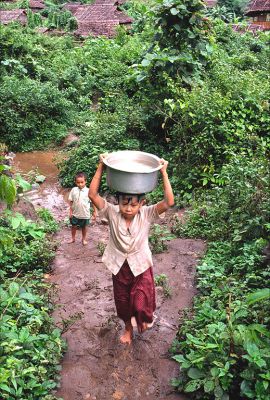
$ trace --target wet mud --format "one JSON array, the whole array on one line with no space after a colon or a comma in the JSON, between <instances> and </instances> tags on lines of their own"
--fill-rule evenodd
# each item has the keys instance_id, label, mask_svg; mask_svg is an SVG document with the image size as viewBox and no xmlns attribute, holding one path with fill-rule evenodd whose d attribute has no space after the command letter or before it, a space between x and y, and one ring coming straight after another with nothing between
<instances>
[{"instance_id":1,"label":"wet mud","mask_svg":"<svg viewBox=\"0 0 270 400\"><path fill-rule=\"evenodd\" d=\"M32 151L34 152L17 153L12 163L13 165L13 172L21 173L22 176L29 180L29 176L33 176L38 174L46 176L45 182L40 185L33 185L33 188L26 196L36 208L44 207L49 209L59 221L67 216L67 199L69 190L62 188L57 178L58 174L57 162L60 158L58 151Z\"/></svg>"},{"instance_id":2,"label":"wet mud","mask_svg":"<svg viewBox=\"0 0 270 400\"><path fill-rule=\"evenodd\" d=\"M106 242L108 238L108 227L99 220L88 228L88 246L83 246L81 242L81 232L77 232L76 243L68 244L71 234L69 229L65 224L55 237L59 244L54 263L52 274L48 275L48 280L55 285L56 291L55 299L56 307L53 316L57 325L65 330L63 335L69 347L63 358L60 385L55 394L65 400L122 400L147 399L188 400L185 396L174 392L170 380L178 375L179 365L170 358L169 349L178 329L179 319L182 310L192 304L192 299L196 291L194 284L195 268L198 261L205 249L205 243L199 240L176 239L169 242L168 251L154 256L154 275L166 274L171 291L171 297L166 299L162 288L157 288L157 299L156 320L152 329L141 335L135 331L133 343L129 346L120 344L119 339L124 324L117 318L113 297L111 274L102 263L98 248L99 242ZM40 172L47 176L45 183L36 191L27 194L36 207L48 207L59 220L63 220L67 215L67 192L60 187L57 181L57 169L53 163L55 153L44 153L45 162L42 167L40 151L38 157L33 155L33 159L23 155L15 160L16 167L25 172L30 165L31 170L37 163ZM161 223L166 225L166 220Z\"/></svg>"},{"instance_id":3,"label":"wet mud","mask_svg":"<svg viewBox=\"0 0 270 400\"><path fill-rule=\"evenodd\" d=\"M53 313L58 326L72 324L63 335L68 344L68 350L63 359L61 377L61 387L56 394L66 400L110 400L153 399L184 400L184 396L173 392L169 381L178 375L179 366L170 359L169 349L177 331L179 319L179 310L191 305L195 293L194 284L195 266L204 249L204 243L200 241L178 239L171 241L167 252L154 256L154 273L167 275L172 294L171 298L165 298L162 288L157 288L157 318L152 329L141 335L136 332L131 346L120 344L119 339L124 324L117 318L113 298L111 273L102 265L97 246L99 241L106 241L108 235L107 227L99 223L89 228L89 242L87 246L82 246L79 231L77 243L71 244L66 243L70 238L70 231L65 228L57 237L62 242L57 252L53 273L49 280L58 286L58 309Z\"/></svg>"}]
</instances>

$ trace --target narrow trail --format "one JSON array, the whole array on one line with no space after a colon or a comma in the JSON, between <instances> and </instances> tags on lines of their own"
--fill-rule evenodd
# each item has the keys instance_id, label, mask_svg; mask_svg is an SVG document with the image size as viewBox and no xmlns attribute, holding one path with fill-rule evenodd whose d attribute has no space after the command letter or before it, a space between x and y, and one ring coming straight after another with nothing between
<instances>
[{"instance_id":1,"label":"narrow trail","mask_svg":"<svg viewBox=\"0 0 270 400\"><path fill-rule=\"evenodd\" d=\"M154 256L154 274L167 274L172 292L171 299L165 298L161 288L157 290L157 320L153 328L142 335L136 333L132 346L127 346L119 344L119 336L123 326L117 318L113 299L111 275L102 263L97 247L99 240L106 241L108 234L108 227L98 223L89 229L89 242L86 247L82 247L80 233L76 244L67 244L71 231L65 228L58 235L59 245L54 264L54 271L49 280L58 286L57 302L59 305L54 313L55 322L61 326L61 319L67 325L74 320L72 324L63 335L68 344L68 350L63 359L61 377L61 386L56 394L66 400L110 400L154 399L185 400L184 396L174 393L170 384L170 379L178 375L178 365L169 357L168 350L176 334L180 310L190 305L195 292L193 285L195 266L204 249L204 243L200 241L177 239L170 242L168 252Z\"/></svg>"},{"instance_id":2,"label":"narrow trail","mask_svg":"<svg viewBox=\"0 0 270 400\"><path fill-rule=\"evenodd\" d=\"M102 263L97 246L99 241L108 241L108 227L99 222L89 228L89 239L87 247L81 245L81 232L77 232L77 241L74 245L67 243L70 238L70 229L65 227L55 236L59 243L53 267L53 272L49 276L49 281L55 284L56 289L54 318L57 325L66 329L63 335L69 347L63 358L60 387L56 394L66 400L130 400L139 399L188 400L185 396L175 393L170 385L170 380L178 375L179 369L178 364L171 360L168 352L177 331L180 311L192 304L192 299L196 291L194 284L195 267L205 248L205 243L199 240L177 239L170 241L168 251L154 256L154 275L166 274L172 291L172 298L165 298L161 288L157 288L157 319L153 328L142 335L136 334L131 347L119 344L119 338L123 325L117 317L113 298L111 274ZM33 152L17 154L14 162L16 169L24 173L38 167L39 172L47 176L46 182L28 194L29 199L36 207L48 207L58 220L63 221L67 214L67 197L68 191L61 188L57 180L57 169L54 163L54 158L57 152ZM166 225L166 219L161 223Z\"/></svg>"}]
</instances>

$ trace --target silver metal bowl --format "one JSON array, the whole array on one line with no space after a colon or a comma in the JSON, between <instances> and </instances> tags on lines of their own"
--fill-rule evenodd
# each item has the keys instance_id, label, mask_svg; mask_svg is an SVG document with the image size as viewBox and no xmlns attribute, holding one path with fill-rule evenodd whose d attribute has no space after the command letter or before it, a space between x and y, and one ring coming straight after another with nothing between
<instances>
[{"instance_id":1,"label":"silver metal bowl","mask_svg":"<svg viewBox=\"0 0 270 400\"><path fill-rule=\"evenodd\" d=\"M162 166L158 157L152 154L138 151L127 151L120 151L111 153L104 159L104 163L107 167L106 172L107 183L109 187L119 192L134 194L147 193L152 191L156 187L158 179L158 172Z\"/></svg>"}]
</instances>

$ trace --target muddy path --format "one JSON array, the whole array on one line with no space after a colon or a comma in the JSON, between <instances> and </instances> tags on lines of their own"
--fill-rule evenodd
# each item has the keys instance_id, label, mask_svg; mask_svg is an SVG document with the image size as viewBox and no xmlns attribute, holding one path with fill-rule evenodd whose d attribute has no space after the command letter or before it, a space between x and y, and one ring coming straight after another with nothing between
<instances>
[{"instance_id":1,"label":"muddy path","mask_svg":"<svg viewBox=\"0 0 270 400\"><path fill-rule=\"evenodd\" d=\"M111 275L102 264L97 247L99 240L106 241L108 235L107 227L99 223L89 228L90 240L86 247L81 246L79 234L77 244L66 244L71 235L69 229L63 229L58 235L61 244L57 252L54 265L54 271L49 280L58 286L58 307L54 314L55 321L61 325L61 319L67 324L78 318L63 335L68 344L68 350L63 359L61 377L61 387L56 394L66 400L110 400L153 399L184 400L184 396L174 393L169 382L178 372L178 365L170 359L168 351L177 331L180 310L190 305L194 294L194 273L197 260L204 250L204 244L200 241L176 239L170 242L168 252L154 256L154 274L167 274L172 293L172 298L165 298L161 288L157 288L157 319L153 328L142 335L136 333L132 346L120 345L119 338L123 325L117 318L113 299Z\"/></svg>"},{"instance_id":2,"label":"muddy path","mask_svg":"<svg viewBox=\"0 0 270 400\"><path fill-rule=\"evenodd\" d=\"M186 400L185 396L175 393L170 385L170 380L178 374L179 369L178 364L170 359L169 349L177 331L181 310L191 305L195 290L194 283L195 267L205 248L203 241L178 239L169 242L168 251L154 256L154 275L166 274L171 290L171 298L165 298L162 288L157 288L157 318L153 328L142 335L135 332L134 340L131 346L119 344L119 337L124 325L117 317L113 298L111 274L102 263L97 245L101 241L105 242L108 238L108 227L98 220L95 224L90 226L88 246L81 246L81 232L77 232L77 242L72 244L67 243L70 238L70 229L65 225L56 236L59 245L54 262L53 271L48 278L56 287L55 303L56 307L53 316L57 325L66 329L63 335L69 347L63 358L60 385L59 389L55 394L65 400L114 400L153 399ZM67 213L67 191L63 191L57 182L55 167L53 163L54 153L39 153L17 156L17 166L24 172L30 167L38 167L40 172L48 176L47 181L37 190L31 192L27 195L36 207L48 207L58 220L63 220ZM166 226L166 219L162 223Z\"/></svg>"}]
</instances>

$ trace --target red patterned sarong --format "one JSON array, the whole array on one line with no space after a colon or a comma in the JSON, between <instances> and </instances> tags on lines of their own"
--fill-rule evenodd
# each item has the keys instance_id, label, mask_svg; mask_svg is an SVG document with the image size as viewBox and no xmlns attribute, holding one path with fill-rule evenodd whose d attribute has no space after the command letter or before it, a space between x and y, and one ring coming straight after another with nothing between
<instances>
[{"instance_id":1,"label":"red patterned sarong","mask_svg":"<svg viewBox=\"0 0 270 400\"><path fill-rule=\"evenodd\" d=\"M141 274L135 277L130 269L127 261L125 261L117 275L113 275L114 298L118 317L122 319L125 322L130 321L132 316L135 316L139 332L142 330L142 322L151 323L153 320L153 313L156 307L155 298L155 290L153 274L153 270L151 267Z\"/></svg>"}]
</instances>

